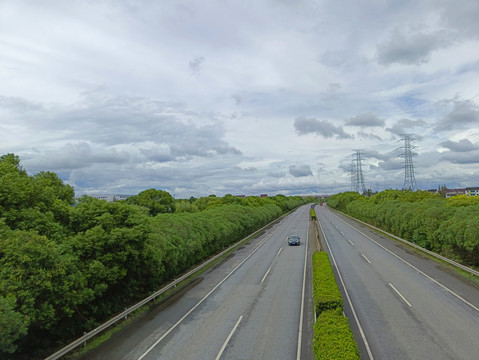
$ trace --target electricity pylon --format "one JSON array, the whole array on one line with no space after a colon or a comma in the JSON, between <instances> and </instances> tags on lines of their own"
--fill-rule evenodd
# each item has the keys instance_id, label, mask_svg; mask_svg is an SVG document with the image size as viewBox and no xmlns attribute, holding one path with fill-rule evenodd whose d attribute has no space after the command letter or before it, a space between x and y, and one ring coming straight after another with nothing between
<instances>
[{"instance_id":1,"label":"electricity pylon","mask_svg":"<svg viewBox=\"0 0 479 360\"><path fill-rule=\"evenodd\" d=\"M352 177L352 185L353 191L363 194L366 193L365 185L364 182L364 178L362 170L362 161L363 161L361 157L362 153L362 150L352 150L356 152L353 155L352 174L351 179Z\"/></svg>"},{"instance_id":2,"label":"electricity pylon","mask_svg":"<svg viewBox=\"0 0 479 360\"><path fill-rule=\"evenodd\" d=\"M413 150L417 147L411 145L411 142L415 140L412 134L399 134L403 137L398 141L404 141L404 146L400 147L399 149L403 150L402 156L404 157L404 169L405 175L403 188L406 190L416 191L417 187L414 172L413 156L418 156Z\"/></svg>"}]
</instances>

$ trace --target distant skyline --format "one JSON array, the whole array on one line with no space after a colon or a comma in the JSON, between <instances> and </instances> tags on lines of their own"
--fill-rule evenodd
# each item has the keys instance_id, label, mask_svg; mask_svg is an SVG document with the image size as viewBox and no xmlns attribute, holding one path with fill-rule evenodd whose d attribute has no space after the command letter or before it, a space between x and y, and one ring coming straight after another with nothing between
<instances>
[{"instance_id":1,"label":"distant skyline","mask_svg":"<svg viewBox=\"0 0 479 360\"><path fill-rule=\"evenodd\" d=\"M178 198L231 194L260 195L330 194L350 190L350 166L355 149L362 149L364 183L372 191L403 187L404 177L403 160L399 153L401 134L415 135L414 171L418 189L434 189L441 185L456 188L479 186L479 1L426 0L294 1L171 0L151 1L129 0L41 0L2 0L0 6L0 154L16 153L29 174L52 170L75 189L75 194L135 194L149 188L163 189Z\"/></svg>"}]
</instances>

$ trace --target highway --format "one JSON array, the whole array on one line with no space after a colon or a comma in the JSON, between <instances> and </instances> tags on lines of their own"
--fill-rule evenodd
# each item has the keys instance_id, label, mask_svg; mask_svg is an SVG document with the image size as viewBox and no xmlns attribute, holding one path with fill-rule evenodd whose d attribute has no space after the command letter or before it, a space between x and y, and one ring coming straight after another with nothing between
<instances>
[{"instance_id":1,"label":"highway","mask_svg":"<svg viewBox=\"0 0 479 360\"><path fill-rule=\"evenodd\" d=\"M431 359L438 360L445 359L464 360L479 359L479 288L470 281L464 280L441 265L417 253L406 246L398 243L330 210L325 206L316 206L316 214L319 221L325 238L324 245L336 267L336 275L344 285L342 291L345 304L345 313L349 319L360 347L362 359Z\"/></svg>"},{"instance_id":2,"label":"highway","mask_svg":"<svg viewBox=\"0 0 479 360\"><path fill-rule=\"evenodd\" d=\"M303 206L258 237L234 252L233 256L203 274L195 286L166 307L151 312L119 332L85 357L85 359L133 359L138 360L167 359L215 359L285 359L312 359L312 321L311 280L310 257L308 240L309 206ZM297 234L303 239L300 246L288 246L286 239L291 232Z\"/></svg>"}]
</instances>

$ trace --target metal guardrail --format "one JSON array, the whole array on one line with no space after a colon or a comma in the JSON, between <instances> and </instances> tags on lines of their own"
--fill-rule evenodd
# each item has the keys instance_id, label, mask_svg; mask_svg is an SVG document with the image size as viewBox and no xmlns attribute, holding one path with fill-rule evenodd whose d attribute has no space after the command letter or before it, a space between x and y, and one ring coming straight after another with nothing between
<instances>
[{"instance_id":1,"label":"metal guardrail","mask_svg":"<svg viewBox=\"0 0 479 360\"><path fill-rule=\"evenodd\" d=\"M471 274L479 277L479 272L473 269L456 262L441 255L431 251L411 242L394 235L372 225L362 221L344 213L338 212L345 216L346 216L355 221L363 224L375 230L393 238L401 242L439 259L446 262ZM335 211L337 210L331 209Z\"/></svg>"},{"instance_id":2,"label":"metal guardrail","mask_svg":"<svg viewBox=\"0 0 479 360\"><path fill-rule=\"evenodd\" d=\"M179 283L200 270L212 262L220 258L230 251L232 250L250 237L256 235L282 218L283 217L278 218L244 238L234 244L213 257L200 265L149 296L121 313L112 318L103 324L94 329L66 346L48 357L44 360L55 360L60 358L106 329L117 322L125 318L131 313L151 301L154 300L168 290L175 287Z\"/></svg>"}]
</instances>

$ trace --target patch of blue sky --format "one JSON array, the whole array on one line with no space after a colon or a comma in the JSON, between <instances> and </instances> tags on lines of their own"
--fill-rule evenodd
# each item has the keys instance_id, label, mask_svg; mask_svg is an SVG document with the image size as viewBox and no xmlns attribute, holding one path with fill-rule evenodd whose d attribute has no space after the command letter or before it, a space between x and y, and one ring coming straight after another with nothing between
<instances>
[{"instance_id":1,"label":"patch of blue sky","mask_svg":"<svg viewBox=\"0 0 479 360\"><path fill-rule=\"evenodd\" d=\"M431 110L430 107L430 103L426 100L416 97L412 95L404 95L393 99L392 98L392 102L403 111L405 116L413 117L414 118L418 118L427 117Z\"/></svg>"}]
</instances>

